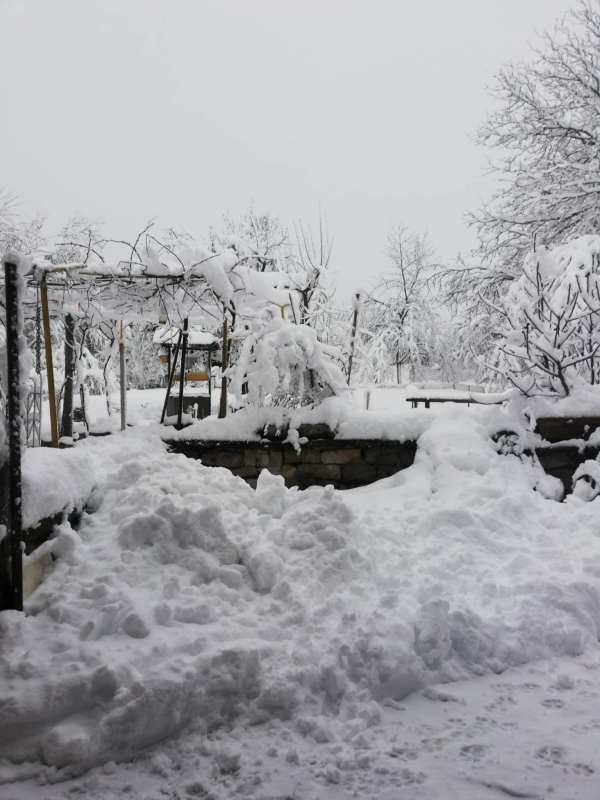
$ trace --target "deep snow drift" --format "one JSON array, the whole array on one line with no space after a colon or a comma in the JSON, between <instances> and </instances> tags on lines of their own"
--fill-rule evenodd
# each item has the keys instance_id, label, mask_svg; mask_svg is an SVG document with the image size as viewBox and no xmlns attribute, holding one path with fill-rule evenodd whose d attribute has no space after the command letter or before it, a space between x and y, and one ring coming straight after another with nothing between
<instances>
[{"instance_id":1,"label":"deep snow drift","mask_svg":"<svg viewBox=\"0 0 600 800\"><path fill-rule=\"evenodd\" d=\"M55 542L59 557L48 577L27 603L28 614L0 613L0 780L41 774L52 780L104 761L128 758L141 747L174 734L193 718L210 730L234 720L253 725L280 718L313 743L340 741L356 761L370 729L380 721L383 707L428 684L492 672L543 657L579 654L597 642L600 623L600 546L597 500L587 504L575 496L562 505L549 498L555 487L536 468L514 456L498 454L488 433L507 426L499 409L444 409L432 416L420 439L414 466L379 484L345 493L330 489L286 490L281 479L264 472L255 491L229 473L165 451L155 426L84 444L64 457L77 465L85 485L95 486L89 510L77 532L64 523Z\"/></svg>"}]
</instances>

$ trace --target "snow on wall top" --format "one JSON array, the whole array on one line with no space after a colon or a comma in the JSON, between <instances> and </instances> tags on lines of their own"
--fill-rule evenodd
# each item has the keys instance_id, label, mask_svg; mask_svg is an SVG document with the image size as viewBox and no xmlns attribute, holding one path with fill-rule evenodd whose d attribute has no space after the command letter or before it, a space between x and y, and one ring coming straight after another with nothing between
<instances>
[{"instance_id":1,"label":"snow on wall top","mask_svg":"<svg viewBox=\"0 0 600 800\"><path fill-rule=\"evenodd\" d=\"M303 424L327 424L337 439L377 439L405 441L418 439L433 419L429 411L412 409L410 414L365 411L356 407L348 397L330 397L315 408L286 409L279 407L248 407L221 420L212 415L181 430L170 430L163 435L164 441L260 441L267 426L295 431Z\"/></svg>"}]
</instances>

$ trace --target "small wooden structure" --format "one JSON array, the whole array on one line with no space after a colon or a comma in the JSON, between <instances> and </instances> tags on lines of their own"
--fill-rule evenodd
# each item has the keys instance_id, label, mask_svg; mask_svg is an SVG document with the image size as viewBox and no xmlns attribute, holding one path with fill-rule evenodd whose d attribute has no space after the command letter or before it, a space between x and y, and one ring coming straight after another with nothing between
<instances>
[{"instance_id":1,"label":"small wooden structure","mask_svg":"<svg viewBox=\"0 0 600 800\"><path fill-rule=\"evenodd\" d=\"M160 358L167 366L167 389L161 417L161 423L168 417L177 416L176 427L184 427L183 414L188 415L196 419L201 419L211 414L212 402L212 375L213 359L220 347L218 340L214 335L194 325L190 326L186 318L182 329L170 326L157 328L152 341L161 348ZM179 390L175 394L173 386L178 356L179 358Z\"/></svg>"}]
</instances>

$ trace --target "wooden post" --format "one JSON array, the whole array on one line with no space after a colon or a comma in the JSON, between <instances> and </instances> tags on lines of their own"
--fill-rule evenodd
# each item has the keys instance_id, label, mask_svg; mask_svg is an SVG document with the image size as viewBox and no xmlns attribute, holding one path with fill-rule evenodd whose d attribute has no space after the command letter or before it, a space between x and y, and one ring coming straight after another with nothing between
<instances>
[{"instance_id":1,"label":"wooden post","mask_svg":"<svg viewBox=\"0 0 600 800\"><path fill-rule=\"evenodd\" d=\"M66 313L64 322L65 330L64 355L64 368L65 374L62 413L61 436L71 438L73 434L73 380L75 369L75 320L72 314Z\"/></svg>"},{"instance_id":2,"label":"wooden post","mask_svg":"<svg viewBox=\"0 0 600 800\"><path fill-rule=\"evenodd\" d=\"M57 411L54 378L50 322L47 287L46 282L44 277L40 286L40 296L42 311L44 339L44 347L46 360L47 380L49 401L52 447L59 447Z\"/></svg>"},{"instance_id":3,"label":"wooden post","mask_svg":"<svg viewBox=\"0 0 600 800\"><path fill-rule=\"evenodd\" d=\"M178 405L178 413L177 426L180 430L182 426L183 406L184 383L185 377L186 360L188 337L188 318L186 318L183 325L182 336L181 361L180 370L179 392Z\"/></svg>"},{"instance_id":4,"label":"wooden post","mask_svg":"<svg viewBox=\"0 0 600 800\"><path fill-rule=\"evenodd\" d=\"M120 414L121 418L121 430L124 431L127 425L127 396L126 373L125 347L124 338L124 328L122 320L120 323L119 338L120 379L120 404L121 410Z\"/></svg>"},{"instance_id":5,"label":"wooden post","mask_svg":"<svg viewBox=\"0 0 600 800\"><path fill-rule=\"evenodd\" d=\"M352 325L350 348L350 352L348 362L348 369L347 384L350 385L355 348L358 316L360 297L360 292L355 292L355 300Z\"/></svg>"},{"instance_id":6,"label":"wooden post","mask_svg":"<svg viewBox=\"0 0 600 800\"><path fill-rule=\"evenodd\" d=\"M168 401L172 385L177 362L178 354L180 349L182 338L182 333L179 331L177 343L170 367L168 379L168 383L160 421L162 425L164 422L168 406ZM170 345L169 347L169 354L170 352Z\"/></svg>"},{"instance_id":7,"label":"wooden post","mask_svg":"<svg viewBox=\"0 0 600 800\"><path fill-rule=\"evenodd\" d=\"M228 366L229 353L228 338L228 326L226 312L224 314L222 337L222 353L221 376L221 390L219 406L219 418L225 418L227 415L227 379L225 372Z\"/></svg>"},{"instance_id":8,"label":"wooden post","mask_svg":"<svg viewBox=\"0 0 600 800\"><path fill-rule=\"evenodd\" d=\"M22 560L22 497L21 474L21 401L19 327L19 285L18 266L14 263L7 261L5 265L6 344L7 352L7 395L9 456L7 534L10 562L10 589L8 595L9 608L19 611L23 610Z\"/></svg>"}]
</instances>

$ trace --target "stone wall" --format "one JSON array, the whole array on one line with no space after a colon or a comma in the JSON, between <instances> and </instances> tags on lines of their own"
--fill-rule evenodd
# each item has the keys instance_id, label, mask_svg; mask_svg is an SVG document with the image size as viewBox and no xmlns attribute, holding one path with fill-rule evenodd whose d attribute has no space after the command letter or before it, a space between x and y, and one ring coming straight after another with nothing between
<instances>
[{"instance_id":1,"label":"stone wall","mask_svg":"<svg viewBox=\"0 0 600 800\"><path fill-rule=\"evenodd\" d=\"M561 480L566 494L572 492L572 478L577 468L587 460L595 460L599 453L599 447L586 447L581 449L573 445L560 445L553 447L542 447L536 448L536 453L543 468L546 473Z\"/></svg>"},{"instance_id":2,"label":"stone wall","mask_svg":"<svg viewBox=\"0 0 600 800\"><path fill-rule=\"evenodd\" d=\"M271 473L284 476L286 486L297 486L303 488L313 485L332 485L336 488L342 489L358 487L389 476L413 464L416 450L416 443L380 440L353 440L313 439L304 444L298 453L290 444L281 442L175 441L168 442L169 450L202 460L203 465L225 467L254 486L262 468L267 468Z\"/></svg>"},{"instance_id":3,"label":"stone wall","mask_svg":"<svg viewBox=\"0 0 600 800\"><path fill-rule=\"evenodd\" d=\"M204 465L227 468L254 486L262 468L284 477L286 485L304 488L313 485L331 485L341 489L358 487L393 474L412 465L416 451L416 441L403 442L374 439L338 440L326 425L305 425L298 432L309 439L298 452L289 444L277 439L285 436L286 431L266 431L271 439L260 441L207 441L181 440L167 441L170 450L201 460ZM576 468L587 459L597 458L600 448L587 445L579 447L569 439L587 439L592 431L600 427L600 417L574 418L539 418L537 430L549 444L535 448L544 471L561 480L568 495L572 490L572 478ZM509 431L503 433L519 437Z\"/></svg>"}]
</instances>

